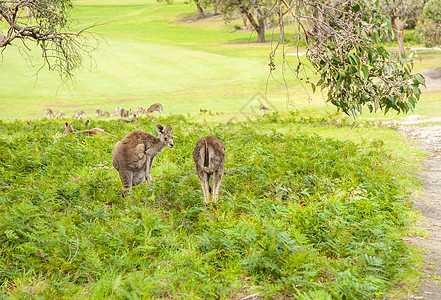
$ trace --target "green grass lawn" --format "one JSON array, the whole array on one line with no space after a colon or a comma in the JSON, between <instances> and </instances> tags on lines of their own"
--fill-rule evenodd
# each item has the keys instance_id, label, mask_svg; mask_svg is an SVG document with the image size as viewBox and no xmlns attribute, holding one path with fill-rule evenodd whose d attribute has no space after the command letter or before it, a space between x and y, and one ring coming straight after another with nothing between
<instances>
[{"instance_id":1,"label":"green grass lawn","mask_svg":"<svg viewBox=\"0 0 441 300\"><path fill-rule=\"evenodd\" d=\"M76 109L82 108L91 113L98 108L113 110L117 105L128 108L145 107L155 102L162 102L166 112L175 113L197 112L200 107L219 112L231 112L239 110L255 94L268 92L268 96L279 109L285 108L286 97L285 88L273 79L268 80L269 72L267 56L271 48L271 43L260 45L247 42L255 38L251 33L234 30L232 23L225 24L222 18L187 23L180 20L195 14L195 6L177 0L171 5L151 1L121 5L110 3L102 4L98 1L79 1L72 16L78 20L78 28L95 24L101 24L91 30L99 39L98 49L93 52L93 61L85 60L85 68L78 72L74 82L62 84L56 74L43 69L39 71L38 49L33 49L31 61L22 57L16 47L10 47L4 52L0 77L0 118L5 119L41 117L43 108L49 107L55 110L64 110L71 116ZM293 80L293 74L286 75L296 91L291 94L292 100L300 105L309 105L308 96L300 85ZM280 79L280 72L275 72L276 79Z\"/></svg>"},{"instance_id":2,"label":"green grass lawn","mask_svg":"<svg viewBox=\"0 0 441 300\"><path fill-rule=\"evenodd\" d=\"M77 73L74 82L61 83L57 74L43 69L38 56L38 49L31 49L32 57L22 56L18 47L9 47L3 54L0 77L0 119L31 118L41 118L43 109L49 107L56 111L63 110L72 115L78 109L83 109L91 116L97 108L113 111L116 106L134 109L139 106L145 107L156 102L162 103L166 113L195 113L201 108L224 113L237 112L258 93L268 96L276 110L310 107L320 107L324 110L336 110L330 105L326 105L320 93L315 94L291 72L281 67L281 56L277 57L278 68L270 76L268 64L268 55L275 43L258 44L253 42L257 36L252 33L234 29L234 25L241 24L240 18L226 24L220 15L197 21L192 20L196 13L195 5L182 1L176 1L171 5L150 0L119 3L110 1L77 1L72 15L77 21L75 27L80 28L97 24L91 31L98 40L97 50L92 53L92 61L85 57L84 68ZM424 95L415 113L433 113L437 95ZM424 53L422 61L416 63L416 69L421 70L440 60L437 53ZM291 66L296 66L298 62L295 56L287 56ZM309 69L307 74L300 74L300 78L315 77ZM288 91L283 84L282 70L288 85ZM273 33L278 33L268 29L268 39ZM305 58L301 57L302 64L307 64ZM91 45L95 45L95 39L90 39Z\"/></svg>"}]
</instances>

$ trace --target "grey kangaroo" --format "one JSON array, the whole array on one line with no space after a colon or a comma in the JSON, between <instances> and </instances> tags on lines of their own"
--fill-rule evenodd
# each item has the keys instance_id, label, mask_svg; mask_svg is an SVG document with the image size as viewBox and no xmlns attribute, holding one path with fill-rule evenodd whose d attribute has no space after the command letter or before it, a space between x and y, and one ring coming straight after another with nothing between
<instances>
[{"instance_id":1,"label":"grey kangaroo","mask_svg":"<svg viewBox=\"0 0 441 300\"><path fill-rule=\"evenodd\" d=\"M64 133L69 134L81 134L81 133L85 134L89 136L93 136L99 134L105 134L109 135L110 134L104 131L104 130L99 128L95 128L88 130L84 130L77 132L73 130L72 124L73 122L70 123L66 122L65 121L65 125L60 129L64 129Z\"/></svg>"},{"instance_id":2,"label":"grey kangaroo","mask_svg":"<svg viewBox=\"0 0 441 300\"><path fill-rule=\"evenodd\" d=\"M112 153L113 159L112 163L114 168L118 171L123 185L124 195L127 195L131 190L133 186L142 183L145 178L149 184L152 180L150 174L154 157L158 154L162 152L165 146L172 148L174 147L173 138L171 134L172 128L169 124L165 129L162 125L157 125L158 137L142 131L133 131L128 134L120 141L116 143Z\"/></svg>"},{"instance_id":3,"label":"grey kangaroo","mask_svg":"<svg viewBox=\"0 0 441 300\"><path fill-rule=\"evenodd\" d=\"M159 113L163 113L163 108L161 104L159 103L154 103L156 104L152 104L145 112L148 114L151 114L155 112L156 111L161 112Z\"/></svg>"},{"instance_id":4,"label":"grey kangaroo","mask_svg":"<svg viewBox=\"0 0 441 300\"><path fill-rule=\"evenodd\" d=\"M207 205L210 202L209 197L211 190L210 183L209 185L210 176L213 175L213 179L212 202L216 202L218 201L220 185L224 171L224 166L226 158L224 143L215 136L205 136L198 140L193 151L193 156L196 167L197 176L201 184L204 195L204 200Z\"/></svg>"},{"instance_id":5,"label":"grey kangaroo","mask_svg":"<svg viewBox=\"0 0 441 300\"><path fill-rule=\"evenodd\" d=\"M132 120L129 120L125 118L120 118L116 121L118 122L133 123L139 122L139 120L136 115L137 114L134 114Z\"/></svg>"},{"instance_id":6,"label":"grey kangaroo","mask_svg":"<svg viewBox=\"0 0 441 300\"><path fill-rule=\"evenodd\" d=\"M54 117L53 111L49 108L48 108L44 110L44 115L47 117Z\"/></svg>"}]
</instances>

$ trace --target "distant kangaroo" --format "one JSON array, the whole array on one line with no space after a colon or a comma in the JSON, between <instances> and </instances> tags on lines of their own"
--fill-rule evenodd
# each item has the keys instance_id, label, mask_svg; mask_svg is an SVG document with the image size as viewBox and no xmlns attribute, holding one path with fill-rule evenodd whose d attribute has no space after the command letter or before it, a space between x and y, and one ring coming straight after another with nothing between
<instances>
[{"instance_id":1,"label":"distant kangaroo","mask_svg":"<svg viewBox=\"0 0 441 300\"><path fill-rule=\"evenodd\" d=\"M132 119L133 120L130 120L123 118L118 119L117 122L133 123L139 122L139 120L135 114L134 115Z\"/></svg>"},{"instance_id":2,"label":"distant kangaroo","mask_svg":"<svg viewBox=\"0 0 441 300\"><path fill-rule=\"evenodd\" d=\"M47 117L54 117L53 111L49 108L48 108L44 110L44 115Z\"/></svg>"},{"instance_id":3,"label":"distant kangaroo","mask_svg":"<svg viewBox=\"0 0 441 300\"><path fill-rule=\"evenodd\" d=\"M157 125L157 131L160 136L156 137L148 133L141 131L133 131L128 134L120 141L116 143L112 153L113 158L112 162L113 166L119 173L122 183L124 191L124 195L127 195L131 190L133 186L142 183L145 178L149 184L152 180L150 174L154 157L158 154L162 152L165 146L172 148L174 147L173 138L171 134L172 128L169 124L165 129L162 125Z\"/></svg>"},{"instance_id":4,"label":"distant kangaroo","mask_svg":"<svg viewBox=\"0 0 441 300\"><path fill-rule=\"evenodd\" d=\"M83 133L89 136L93 136L99 134L110 134L99 128L95 128L88 130L83 130L79 132L75 132L72 127L72 124L73 122L70 123L66 122L64 127L61 128L64 129L64 133L79 134Z\"/></svg>"},{"instance_id":5,"label":"distant kangaroo","mask_svg":"<svg viewBox=\"0 0 441 300\"><path fill-rule=\"evenodd\" d=\"M108 111L104 111L100 109L98 109L94 112L96 112L98 117L110 117L110 113Z\"/></svg>"},{"instance_id":6,"label":"distant kangaroo","mask_svg":"<svg viewBox=\"0 0 441 300\"><path fill-rule=\"evenodd\" d=\"M152 105L146 110L147 115L148 114L150 114L156 111L161 112L159 113L163 113L163 108L161 104L160 103L156 103Z\"/></svg>"},{"instance_id":7,"label":"distant kangaroo","mask_svg":"<svg viewBox=\"0 0 441 300\"><path fill-rule=\"evenodd\" d=\"M197 176L201 184L204 195L204 200L207 205L209 202L209 196L211 189L209 182L211 174L213 177L213 193L212 202L217 202L218 200L220 185L224 171L224 166L226 158L223 142L214 136L207 136L199 139L193 151L193 156L196 167Z\"/></svg>"},{"instance_id":8,"label":"distant kangaroo","mask_svg":"<svg viewBox=\"0 0 441 300\"><path fill-rule=\"evenodd\" d=\"M83 117L86 118L86 115L84 110L77 110L73 116L71 117L73 118L82 119Z\"/></svg>"},{"instance_id":9,"label":"distant kangaroo","mask_svg":"<svg viewBox=\"0 0 441 300\"><path fill-rule=\"evenodd\" d=\"M121 118L125 117L129 117L129 116L131 113L132 112L128 109L122 108L119 111L119 113Z\"/></svg>"},{"instance_id":10,"label":"distant kangaroo","mask_svg":"<svg viewBox=\"0 0 441 300\"><path fill-rule=\"evenodd\" d=\"M110 115L112 116L120 116L121 107L115 107L115 112Z\"/></svg>"},{"instance_id":11,"label":"distant kangaroo","mask_svg":"<svg viewBox=\"0 0 441 300\"><path fill-rule=\"evenodd\" d=\"M59 111L55 114L55 118L61 118L66 117L66 113L63 111Z\"/></svg>"},{"instance_id":12,"label":"distant kangaroo","mask_svg":"<svg viewBox=\"0 0 441 300\"><path fill-rule=\"evenodd\" d=\"M136 108L133 113L135 115L140 115L144 114L146 110L142 107L140 106Z\"/></svg>"},{"instance_id":13,"label":"distant kangaroo","mask_svg":"<svg viewBox=\"0 0 441 300\"><path fill-rule=\"evenodd\" d=\"M261 104L259 106L260 111L261 110L269 111L267 110L269 110L265 105Z\"/></svg>"}]
</instances>

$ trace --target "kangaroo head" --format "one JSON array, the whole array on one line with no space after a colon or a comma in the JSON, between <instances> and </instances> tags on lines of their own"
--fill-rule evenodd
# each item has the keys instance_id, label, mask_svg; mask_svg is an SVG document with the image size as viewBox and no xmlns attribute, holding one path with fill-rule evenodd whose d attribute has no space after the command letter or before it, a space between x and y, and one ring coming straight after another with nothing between
<instances>
[{"instance_id":1,"label":"kangaroo head","mask_svg":"<svg viewBox=\"0 0 441 300\"><path fill-rule=\"evenodd\" d=\"M165 129L164 128L164 127L158 124L157 127L157 131L159 134L158 138L160 139L163 144L169 146L167 147L174 148L173 137L171 133L172 129L171 125L167 125Z\"/></svg>"},{"instance_id":2,"label":"kangaroo head","mask_svg":"<svg viewBox=\"0 0 441 300\"><path fill-rule=\"evenodd\" d=\"M61 128L64 128L64 133L69 133L73 132L72 124L73 122L70 123L66 122L64 127Z\"/></svg>"}]
</instances>

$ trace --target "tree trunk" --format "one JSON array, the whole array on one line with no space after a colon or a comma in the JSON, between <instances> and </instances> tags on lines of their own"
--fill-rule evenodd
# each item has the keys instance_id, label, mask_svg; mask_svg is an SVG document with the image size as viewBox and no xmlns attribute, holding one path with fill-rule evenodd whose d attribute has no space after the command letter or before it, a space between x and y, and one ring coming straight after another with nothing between
<instances>
[{"instance_id":1,"label":"tree trunk","mask_svg":"<svg viewBox=\"0 0 441 300\"><path fill-rule=\"evenodd\" d=\"M404 57L407 55L405 54L404 41L403 30L405 22L403 22L403 24L400 29L397 28L396 17L392 16L391 17L391 25L396 39L398 43L399 51L402 57Z\"/></svg>"},{"instance_id":2,"label":"tree trunk","mask_svg":"<svg viewBox=\"0 0 441 300\"><path fill-rule=\"evenodd\" d=\"M260 43L266 42L265 37L265 28L264 15L263 15L259 13L258 19L257 23L253 16L248 7L240 7L239 9L241 13L245 15L246 16L256 32L257 32L258 36L257 42Z\"/></svg>"},{"instance_id":3,"label":"tree trunk","mask_svg":"<svg viewBox=\"0 0 441 300\"><path fill-rule=\"evenodd\" d=\"M195 3L197 7L198 13L198 19L202 19L205 18L205 15L203 10L199 2L199 0L194 0Z\"/></svg>"},{"instance_id":4,"label":"tree trunk","mask_svg":"<svg viewBox=\"0 0 441 300\"><path fill-rule=\"evenodd\" d=\"M266 42L265 37L265 25L264 16L259 16L258 20L259 24L258 29L256 29L257 35L258 33L258 38L257 42L262 43Z\"/></svg>"}]
</instances>

